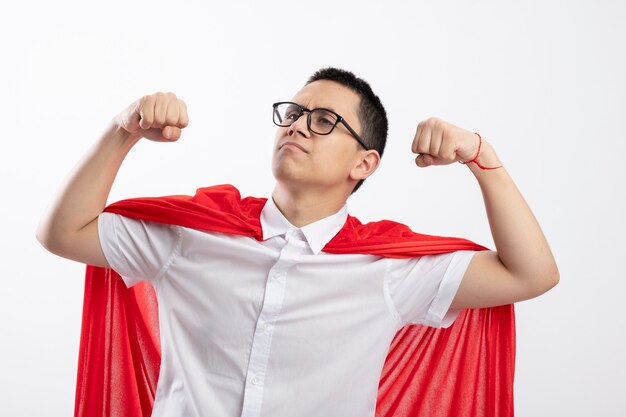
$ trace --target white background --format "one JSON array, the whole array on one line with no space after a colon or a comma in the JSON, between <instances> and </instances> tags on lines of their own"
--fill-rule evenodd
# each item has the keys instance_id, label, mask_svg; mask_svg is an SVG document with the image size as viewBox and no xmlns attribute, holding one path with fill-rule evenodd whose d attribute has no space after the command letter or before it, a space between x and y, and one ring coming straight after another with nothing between
<instances>
[{"instance_id":1,"label":"white background","mask_svg":"<svg viewBox=\"0 0 626 417\"><path fill-rule=\"evenodd\" d=\"M466 237L493 248L480 192L471 171L460 164L422 169L415 167L409 147L418 122L433 115L480 134L493 145L542 225L560 267L561 284L540 298L517 304L518 341L515 394L517 416L619 416L626 410L626 314L621 306L626 288L624 272L625 228L626 5L619 1L430 2L375 2L204 2L203 6L187 2L109 1L93 6L86 2L38 1L3 7L1 18L0 180L2 189L0 257L0 412L3 416L72 415L83 290L83 266L47 253L34 238L36 224L67 174L116 114L142 94L172 90L187 102L192 122L176 144L140 143L126 159L108 201L129 197L193 193L197 187L221 183L235 183L244 195L267 196L271 191L270 149L275 129L270 118L270 103L291 98L315 69L330 65L348 69L369 81L386 106L390 121L389 143L380 169L349 201L350 212L365 221L386 218L404 222L419 232Z\"/></svg>"}]
</instances>

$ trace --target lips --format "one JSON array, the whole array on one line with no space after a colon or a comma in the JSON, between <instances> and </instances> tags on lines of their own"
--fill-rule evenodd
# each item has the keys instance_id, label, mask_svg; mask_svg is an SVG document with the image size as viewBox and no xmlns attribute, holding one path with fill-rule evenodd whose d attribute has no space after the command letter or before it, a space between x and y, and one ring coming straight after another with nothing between
<instances>
[{"instance_id":1,"label":"lips","mask_svg":"<svg viewBox=\"0 0 626 417\"><path fill-rule=\"evenodd\" d=\"M303 147L297 143L296 142L288 141L286 142L285 142L280 146L280 150L281 149L286 146L295 147L302 151L306 153L308 153L308 151Z\"/></svg>"}]
</instances>

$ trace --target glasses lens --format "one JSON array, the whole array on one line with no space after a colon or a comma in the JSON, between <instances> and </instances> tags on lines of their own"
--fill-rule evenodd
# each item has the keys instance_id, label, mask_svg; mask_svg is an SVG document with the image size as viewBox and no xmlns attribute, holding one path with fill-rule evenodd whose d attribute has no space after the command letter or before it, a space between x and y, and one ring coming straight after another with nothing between
<instances>
[{"instance_id":1,"label":"glasses lens","mask_svg":"<svg viewBox=\"0 0 626 417\"><path fill-rule=\"evenodd\" d=\"M273 119L275 124L279 126L290 126L294 121L298 119L301 114L301 110L299 106L291 103L282 103L274 106Z\"/></svg>"},{"instance_id":2,"label":"glasses lens","mask_svg":"<svg viewBox=\"0 0 626 417\"><path fill-rule=\"evenodd\" d=\"M313 132L324 135L330 133L333 129L337 123L338 119L336 115L326 110L316 109L311 112L311 125L310 127Z\"/></svg>"}]
</instances>

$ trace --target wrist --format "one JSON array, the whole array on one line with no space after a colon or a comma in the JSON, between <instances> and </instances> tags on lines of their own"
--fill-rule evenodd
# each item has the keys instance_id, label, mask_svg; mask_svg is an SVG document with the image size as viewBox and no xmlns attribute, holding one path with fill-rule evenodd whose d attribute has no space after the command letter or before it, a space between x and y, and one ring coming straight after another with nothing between
<instances>
[{"instance_id":1,"label":"wrist","mask_svg":"<svg viewBox=\"0 0 626 417\"><path fill-rule=\"evenodd\" d=\"M495 151L492 145L483 139L482 148L480 153L476 159L477 164L474 166L493 167L498 167L503 166Z\"/></svg>"},{"instance_id":2,"label":"wrist","mask_svg":"<svg viewBox=\"0 0 626 417\"><path fill-rule=\"evenodd\" d=\"M475 163L466 164L470 170L479 181L482 177L489 178L504 170L504 168L494 149L490 144L483 142L483 149L480 154Z\"/></svg>"},{"instance_id":3,"label":"wrist","mask_svg":"<svg viewBox=\"0 0 626 417\"><path fill-rule=\"evenodd\" d=\"M471 160L465 161L459 161L459 163L468 165L471 169L476 167L482 170L494 170L502 167L500 161L491 145L482 139L481 134L474 132L478 139L478 147L475 156Z\"/></svg>"},{"instance_id":4,"label":"wrist","mask_svg":"<svg viewBox=\"0 0 626 417\"><path fill-rule=\"evenodd\" d=\"M123 128L116 123L112 122L107 129L102 139L109 142L113 142L124 148L130 149L143 137L136 133L132 133Z\"/></svg>"}]
</instances>

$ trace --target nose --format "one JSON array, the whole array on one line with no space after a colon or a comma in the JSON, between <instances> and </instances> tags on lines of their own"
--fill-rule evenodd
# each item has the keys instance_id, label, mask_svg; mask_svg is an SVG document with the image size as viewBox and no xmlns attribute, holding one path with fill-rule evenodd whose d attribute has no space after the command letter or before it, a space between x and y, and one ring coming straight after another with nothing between
<instances>
[{"instance_id":1,"label":"nose","mask_svg":"<svg viewBox=\"0 0 626 417\"><path fill-rule=\"evenodd\" d=\"M303 112L298 119L291 124L288 128L287 134L291 137L296 131L300 133L304 136L308 138L311 136L311 132L309 131L307 123L308 113Z\"/></svg>"}]
</instances>

